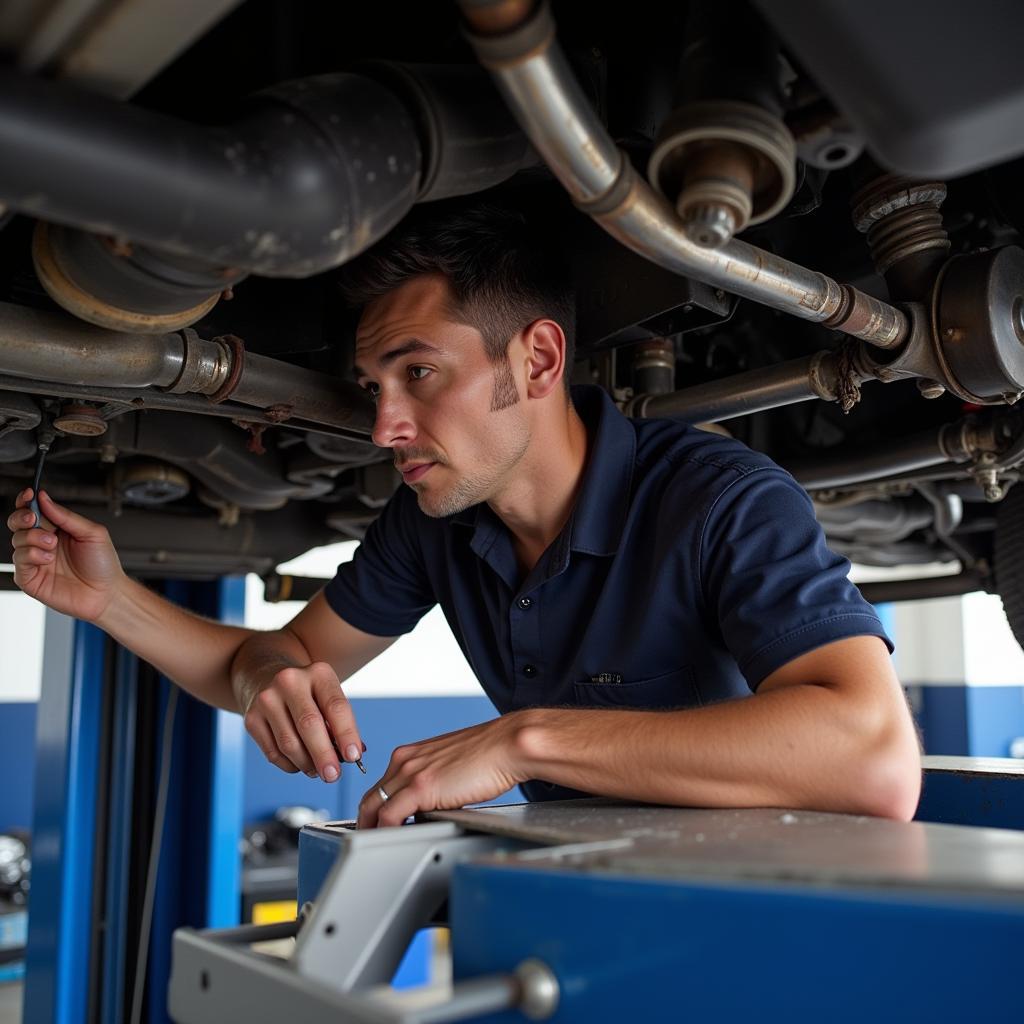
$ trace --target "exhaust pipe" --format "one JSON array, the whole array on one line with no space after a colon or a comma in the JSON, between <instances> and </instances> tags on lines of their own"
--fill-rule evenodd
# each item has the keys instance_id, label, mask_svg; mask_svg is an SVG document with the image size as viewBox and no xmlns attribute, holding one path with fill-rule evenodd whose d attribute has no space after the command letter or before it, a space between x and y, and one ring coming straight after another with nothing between
<instances>
[{"instance_id":1,"label":"exhaust pipe","mask_svg":"<svg viewBox=\"0 0 1024 1024\"><path fill-rule=\"evenodd\" d=\"M622 409L626 415L641 418L667 417L680 419L690 423L720 422L737 417L811 400L838 401L846 413L859 398L859 385L877 378L865 369L850 362L840 353L821 351L812 355L753 370L663 394L639 394L630 399Z\"/></svg>"},{"instance_id":2,"label":"exhaust pipe","mask_svg":"<svg viewBox=\"0 0 1024 1024\"><path fill-rule=\"evenodd\" d=\"M455 69L376 64L359 74L339 73L285 83L254 96L243 116L226 126L199 126L57 83L7 72L0 74L0 204L44 221L33 247L39 278L56 301L84 320L113 329L160 334L193 323L207 312L221 292L248 274L304 278L343 264L383 236L417 201L484 189L503 181L521 166L529 147L485 73L475 67Z\"/></svg>"},{"instance_id":3,"label":"exhaust pipe","mask_svg":"<svg viewBox=\"0 0 1024 1024\"><path fill-rule=\"evenodd\" d=\"M532 10L525 0L496 4L491 0L458 0L470 30L470 40L482 64L489 69L528 138L578 206L620 242L659 265L749 299L854 336L883 348L897 348L908 335L908 320L900 310L850 287L736 239L717 249L703 248L689 239L677 214L636 172L626 155L619 150L581 91L556 40L554 22L545 3Z\"/></svg>"},{"instance_id":4,"label":"exhaust pipe","mask_svg":"<svg viewBox=\"0 0 1024 1024\"><path fill-rule=\"evenodd\" d=\"M246 353L239 339L229 336L206 341L191 330L154 336L117 333L86 325L61 315L0 303L0 374L86 388L135 389L177 396L206 396L211 414L221 402L261 411L264 422L319 424L368 441L375 417L373 404L355 383L253 353Z\"/></svg>"}]
</instances>

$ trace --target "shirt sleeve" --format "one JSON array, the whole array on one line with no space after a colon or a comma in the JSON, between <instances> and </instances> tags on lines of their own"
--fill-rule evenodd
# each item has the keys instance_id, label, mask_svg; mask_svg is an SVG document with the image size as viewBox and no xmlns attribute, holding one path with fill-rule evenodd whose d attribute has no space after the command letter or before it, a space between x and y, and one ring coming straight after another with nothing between
<instances>
[{"instance_id":1,"label":"shirt sleeve","mask_svg":"<svg viewBox=\"0 0 1024 1024\"><path fill-rule=\"evenodd\" d=\"M352 560L339 565L335 576L325 587L324 593L329 606L346 622L360 630L378 636L397 636L411 631L437 601L426 568L417 527L419 514L413 493L403 486L393 496L367 531Z\"/></svg>"},{"instance_id":2,"label":"shirt sleeve","mask_svg":"<svg viewBox=\"0 0 1024 1024\"><path fill-rule=\"evenodd\" d=\"M717 616L723 639L752 690L772 672L797 657L832 641L858 635L878 635L892 652L893 646L874 610L848 578L850 562L828 548L808 495L789 475L779 468L756 469L735 480L721 493L709 511L700 540L699 562L703 591L713 618Z\"/></svg>"}]
</instances>

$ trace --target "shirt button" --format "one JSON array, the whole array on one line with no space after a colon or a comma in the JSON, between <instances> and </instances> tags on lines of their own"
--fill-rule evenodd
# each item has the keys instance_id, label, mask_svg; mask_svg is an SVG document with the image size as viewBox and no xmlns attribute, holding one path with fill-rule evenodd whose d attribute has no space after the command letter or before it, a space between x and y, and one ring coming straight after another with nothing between
<instances>
[{"instance_id":1,"label":"shirt button","mask_svg":"<svg viewBox=\"0 0 1024 1024\"><path fill-rule=\"evenodd\" d=\"M532 678L536 676L538 671L536 667L531 664L527 664L523 666L523 675L528 678Z\"/></svg>"},{"instance_id":2,"label":"shirt button","mask_svg":"<svg viewBox=\"0 0 1024 1024\"><path fill-rule=\"evenodd\" d=\"M528 596L524 596L519 599L518 604L521 609L525 610L531 607L532 603L532 599Z\"/></svg>"}]
</instances>

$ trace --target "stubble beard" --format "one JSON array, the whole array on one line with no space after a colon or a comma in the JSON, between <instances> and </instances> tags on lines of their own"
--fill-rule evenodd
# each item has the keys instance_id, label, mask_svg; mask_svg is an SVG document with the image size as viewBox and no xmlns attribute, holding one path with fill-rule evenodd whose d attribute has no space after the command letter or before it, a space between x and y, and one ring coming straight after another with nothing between
<instances>
[{"instance_id":1,"label":"stubble beard","mask_svg":"<svg viewBox=\"0 0 1024 1024\"><path fill-rule=\"evenodd\" d=\"M490 448L486 462L475 471L464 476L459 476L452 485L434 493L425 485L422 489L414 484L420 511L434 519L455 515L494 497L509 474L526 453L529 446L529 428L518 418L512 428L501 431L502 446L500 452Z\"/></svg>"},{"instance_id":2,"label":"stubble beard","mask_svg":"<svg viewBox=\"0 0 1024 1024\"><path fill-rule=\"evenodd\" d=\"M521 459L529 446L530 436L526 423L518 416L513 425L497 435L502 440L502 450L488 452L492 457L487 459L477 472L458 478L453 485L441 493L431 494L426 488L420 489L413 485L421 511L433 518L443 518L457 514L492 497L507 474ZM490 409L492 413L505 411L519 404L520 398L508 356L494 366L494 382ZM431 452L425 451L414 453L424 461L435 461L441 466L449 465Z\"/></svg>"},{"instance_id":3,"label":"stubble beard","mask_svg":"<svg viewBox=\"0 0 1024 1024\"><path fill-rule=\"evenodd\" d=\"M496 493L502 482L527 451L530 438L528 429L524 423L518 420L513 431L504 433L501 452L490 452L491 458L475 472L458 477L454 483L443 491L432 493L425 487L421 489L415 485L419 507L425 514L433 518L442 518L457 514L472 506L488 500Z\"/></svg>"}]
</instances>

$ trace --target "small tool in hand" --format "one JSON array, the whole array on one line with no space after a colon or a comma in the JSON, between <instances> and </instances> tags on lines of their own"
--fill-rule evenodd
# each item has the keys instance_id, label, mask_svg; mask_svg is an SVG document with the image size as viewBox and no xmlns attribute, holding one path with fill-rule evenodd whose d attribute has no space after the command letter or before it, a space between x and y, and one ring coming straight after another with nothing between
<instances>
[{"instance_id":1,"label":"small tool in hand","mask_svg":"<svg viewBox=\"0 0 1024 1024\"><path fill-rule=\"evenodd\" d=\"M333 731L331 731L331 738L335 749L339 755L339 759L343 768L346 763L354 763L358 768L362 774L366 775L367 771L359 757L353 762L346 762L343 756L341 756L341 751L337 741L333 735Z\"/></svg>"},{"instance_id":2,"label":"small tool in hand","mask_svg":"<svg viewBox=\"0 0 1024 1024\"><path fill-rule=\"evenodd\" d=\"M39 435L38 449L39 455L32 487L33 494L28 506L35 516L33 528L42 526L42 515L39 504L39 491L43 467L46 455L50 450L54 437L53 433L49 431L41 431Z\"/></svg>"}]
</instances>

